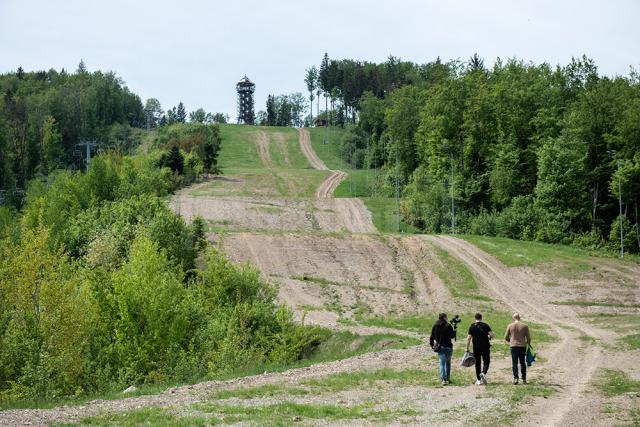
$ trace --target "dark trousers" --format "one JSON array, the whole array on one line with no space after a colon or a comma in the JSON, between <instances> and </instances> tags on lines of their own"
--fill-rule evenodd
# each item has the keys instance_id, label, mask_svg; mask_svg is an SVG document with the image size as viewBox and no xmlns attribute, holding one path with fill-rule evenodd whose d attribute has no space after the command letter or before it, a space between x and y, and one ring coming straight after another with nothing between
<instances>
[{"instance_id":1,"label":"dark trousers","mask_svg":"<svg viewBox=\"0 0 640 427\"><path fill-rule=\"evenodd\" d=\"M474 348L473 354L475 359L475 364L476 376L479 381L480 377L480 372L487 374L489 368L490 362L490 348L482 349L478 349ZM481 367L481 362L482 364L482 370Z\"/></svg>"},{"instance_id":2,"label":"dark trousers","mask_svg":"<svg viewBox=\"0 0 640 427\"><path fill-rule=\"evenodd\" d=\"M513 374L514 378L518 378L518 362L520 363L521 369L522 379L526 381L526 360L525 362L526 348L524 347L511 347L512 365Z\"/></svg>"}]
</instances>

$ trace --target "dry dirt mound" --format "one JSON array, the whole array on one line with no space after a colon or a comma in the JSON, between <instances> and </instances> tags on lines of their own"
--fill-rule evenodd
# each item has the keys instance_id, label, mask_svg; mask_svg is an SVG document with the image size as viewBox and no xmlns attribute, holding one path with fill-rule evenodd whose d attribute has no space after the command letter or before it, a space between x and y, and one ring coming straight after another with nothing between
<instances>
[{"instance_id":1,"label":"dry dirt mound","mask_svg":"<svg viewBox=\"0 0 640 427\"><path fill-rule=\"evenodd\" d=\"M372 233L376 231L369 212L361 200L345 198L335 199L285 199L258 197L222 196L218 197L192 196L183 193L174 196L170 203L170 207L188 220L195 214L209 221L211 225L216 225L228 230L285 231L312 232L316 231L335 232Z\"/></svg>"},{"instance_id":2,"label":"dry dirt mound","mask_svg":"<svg viewBox=\"0 0 640 427\"><path fill-rule=\"evenodd\" d=\"M225 236L220 244L231 260L241 263L249 262L258 268L265 277L279 284L279 297L296 311L299 317L306 311L306 322L334 327L340 317L350 317L356 312L365 315L381 315L423 312L435 310L439 302L450 299L450 295L440 280L429 268L429 260L435 258L430 247L415 236L382 238L374 235L321 236L303 235L272 235L245 233L233 233Z\"/></svg>"}]
</instances>

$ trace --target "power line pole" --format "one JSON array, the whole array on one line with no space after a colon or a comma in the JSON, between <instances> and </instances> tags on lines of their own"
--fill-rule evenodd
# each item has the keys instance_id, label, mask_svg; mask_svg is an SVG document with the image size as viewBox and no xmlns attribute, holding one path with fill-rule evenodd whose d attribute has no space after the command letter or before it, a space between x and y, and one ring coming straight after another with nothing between
<instances>
[{"instance_id":1,"label":"power line pole","mask_svg":"<svg viewBox=\"0 0 640 427\"><path fill-rule=\"evenodd\" d=\"M453 158L452 154L450 154L451 164L451 208L452 216L451 220L452 224L452 234L456 235L455 226L455 201L454 197L455 193L454 194L455 188L454 174L453 167Z\"/></svg>"},{"instance_id":2,"label":"power line pole","mask_svg":"<svg viewBox=\"0 0 640 427\"><path fill-rule=\"evenodd\" d=\"M101 144L97 141L93 140L83 140L83 141L75 145L80 147L85 146L86 148L86 158L85 163L86 167L86 171L88 171L89 164L91 156L91 149L100 145Z\"/></svg>"},{"instance_id":3,"label":"power line pole","mask_svg":"<svg viewBox=\"0 0 640 427\"><path fill-rule=\"evenodd\" d=\"M623 228L623 222L622 209L621 186L620 160L617 163L618 171L618 175L619 197L619 215L620 237L620 258L624 257L624 251Z\"/></svg>"},{"instance_id":4,"label":"power line pole","mask_svg":"<svg viewBox=\"0 0 640 427\"><path fill-rule=\"evenodd\" d=\"M400 233L400 205L399 198L400 200L399 193L399 142L396 145L396 175L395 179L396 193L396 224L397 232Z\"/></svg>"}]
</instances>

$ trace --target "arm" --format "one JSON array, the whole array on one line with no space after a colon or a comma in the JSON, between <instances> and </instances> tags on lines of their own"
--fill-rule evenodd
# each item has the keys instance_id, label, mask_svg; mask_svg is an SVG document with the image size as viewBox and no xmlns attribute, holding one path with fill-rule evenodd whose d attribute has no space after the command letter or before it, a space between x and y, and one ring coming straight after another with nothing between
<instances>
[{"instance_id":1,"label":"arm","mask_svg":"<svg viewBox=\"0 0 640 427\"><path fill-rule=\"evenodd\" d=\"M526 338L526 342L528 346L529 345L531 344L531 340L530 333L528 326L527 325L525 334Z\"/></svg>"},{"instance_id":2,"label":"arm","mask_svg":"<svg viewBox=\"0 0 640 427\"><path fill-rule=\"evenodd\" d=\"M488 335L490 340L495 338L495 335L493 331L489 331Z\"/></svg>"},{"instance_id":3,"label":"arm","mask_svg":"<svg viewBox=\"0 0 640 427\"><path fill-rule=\"evenodd\" d=\"M510 324L507 328L505 335L505 338L504 338L506 342L510 342L511 335L510 326Z\"/></svg>"},{"instance_id":4,"label":"arm","mask_svg":"<svg viewBox=\"0 0 640 427\"><path fill-rule=\"evenodd\" d=\"M472 340L472 336L470 335L468 335L466 341L466 351L469 352L470 348L470 344Z\"/></svg>"},{"instance_id":5,"label":"arm","mask_svg":"<svg viewBox=\"0 0 640 427\"><path fill-rule=\"evenodd\" d=\"M429 343L431 347L433 347L434 341L434 339L435 325L432 328L431 333L429 339Z\"/></svg>"}]
</instances>

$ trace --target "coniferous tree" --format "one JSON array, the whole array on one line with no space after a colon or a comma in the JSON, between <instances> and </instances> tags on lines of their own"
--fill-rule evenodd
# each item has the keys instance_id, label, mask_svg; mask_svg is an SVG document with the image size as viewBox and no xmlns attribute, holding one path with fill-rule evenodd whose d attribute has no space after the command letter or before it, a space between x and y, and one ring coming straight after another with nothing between
<instances>
[{"instance_id":1,"label":"coniferous tree","mask_svg":"<svg viewBox=\"0 0 640 427\"><path fill-rule=\"evenodd\" d=\"M181 123L185 123L186 122L187 114L186 109L183 103L179 102L178 106L177 106L175 118L177 122Z\"/></svg>"},{"instance_id":2,"label":"coniferous tree","mask_svg":"<svg viewBox=\"0 0 640 427\"><path fill-rule=\"evenodd\" d=\"M313 119L313 108L314 92L317 86L318 72L316 66L311 66L313 67L307 69L305 79L305 83L309 92L310 114L312 121Z\"/></svg>"},{"instance_id":3,"label":"coniferous tree","mask_svg":"<svg viewBox=\"0 0 640 427\"><path fill-rule=\"evenodd\" d=\"M266 121L268 126L275 126L276 124L278 112L277 113L276 108L274 96L268 95L266 106Z\"/></svg>"}]
</instances>

